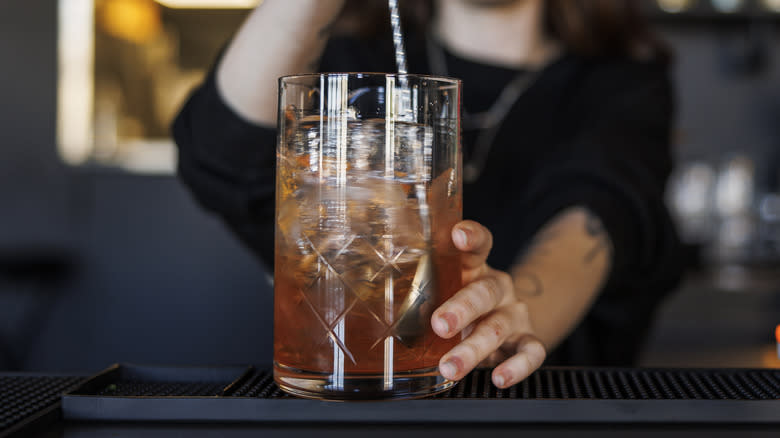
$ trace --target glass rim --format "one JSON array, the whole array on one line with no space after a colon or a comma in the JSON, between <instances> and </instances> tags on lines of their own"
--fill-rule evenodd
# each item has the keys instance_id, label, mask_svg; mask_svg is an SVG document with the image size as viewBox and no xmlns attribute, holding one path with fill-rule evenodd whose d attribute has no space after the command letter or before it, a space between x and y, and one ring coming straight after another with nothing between
<instances>
[{"instance_id":1,"label":"glass rim","mask_svg":"<svg viewBox=\"0 0 780 438\"><path fill-rule=\"evenodd\" d=\"M404 78L425 79L454 86L462 86L462 79L445 76L440 76L425 74L416 74L410 73L406 74L379 72L323 72L321 73L308 73L284 75L278 78L279 83L286 82L298 79L307 79L325 77L353 77L357 78L370 77L387 77Z\"/></svg>"}]
</instances>

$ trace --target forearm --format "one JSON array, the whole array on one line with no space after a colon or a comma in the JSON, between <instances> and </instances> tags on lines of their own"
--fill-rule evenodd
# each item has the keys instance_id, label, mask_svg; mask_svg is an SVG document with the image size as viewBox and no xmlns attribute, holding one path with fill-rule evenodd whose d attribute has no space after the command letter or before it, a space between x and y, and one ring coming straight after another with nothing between
<instances>
[{"instance_id":1,"label":"forearm","mask_svg":"<svg viewBox=\"0 0 780 438\"><path fill-rule=\"evenodd\" d=\"M539 232L527 251L510 270L516 296L528 305L531 322L538 337L550 351L562 341L583 317L597 296L609 274L612 263L612 244L598 217L586 209L577 207L566 210L554 218Z\"/></svg>"},{"instance_id":2,"label":"forearm","mask_svg":"<svg viewBox=\"0 0 780 438\"><path fill-rule=\"evenodd\" d=\"M313 71L327 41L330 25L340 12L344 0L266 0L251 13L230 44L217 68L217 87L222 97L233 110L250 121L269 126L275 125L277 114L277 80L279 76Z\"/></svg>"}]
</instances>

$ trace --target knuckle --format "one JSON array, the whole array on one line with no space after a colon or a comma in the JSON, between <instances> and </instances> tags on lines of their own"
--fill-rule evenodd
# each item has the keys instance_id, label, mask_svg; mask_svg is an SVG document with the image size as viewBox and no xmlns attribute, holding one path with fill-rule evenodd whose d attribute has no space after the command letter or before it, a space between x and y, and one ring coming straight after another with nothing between
<instances>
[{"instance_id":1,"label":"knuckle","mask_svg":"<svg viewBox=\"0 0 780 438\"><path fill-rule=\"evenodd\" d=\"M484 278L478 282L480 292L485 302L485 306L489 308L493 308L500 302L501 296L501 288L497 278L493 276L489 276Z\"/></svg>"},{"instance_id":2,"label":"knuckle","mask_svg":"<svg viewBox=\"0 0 780 438\"><path fill-rule=\"evenodd\" d=\"M524 302L520 301L512 304L512 311L518 318L526 320L529 318L529 310L528 305Z\"/></svg>"},{"instance_id":3,"label":"knuckle","mask_svg":"<svg viewBox=\"0 0 780 438\"><path fill-rule=\"evenodd\" d=\"M465 341L461 344L467 353L467 357L470 357L473 364L475 364L479 362L486 356L483 352L482 348L479 343L471 341Z\"/></svg>"},{"instance_id":4,"label":"knuckle","mask_svg":"<svg viewBox=\"0 0 780 438\"><path fill-rule=\"evenodd\" d=\"M508 289L506 290L511 290L513 284L513 280L511 276L511 275L506 272L502 271L498 271L497 275L498 281L502 286L502 287Z\"/></svg>"},{"instance_id":5,"label":"knuckle","mask_svg":"<svg viewBox=\"0 0 780 438\"><path fill-rule=\"evenodd\" d=\"M480 313L479 310L478 296L472 293L465 293L460 301L460 305L464 314L465 319L471 319ZM473 315L472 317L468 317L469 315Z\"/></svg>"},{"instance_id":6,"label":"knuckle","mask_svg":"<svg viewBox=\"0 0 780 438\"><path fill-rule=\"evenodd\" d=\"M484 321L485 329L487 330L490 337L495 339L495 341L499 343L507 337L508 329L508 323L502 318L498 317L494 317L488 319Z\"/></svg>"}]
</instances>

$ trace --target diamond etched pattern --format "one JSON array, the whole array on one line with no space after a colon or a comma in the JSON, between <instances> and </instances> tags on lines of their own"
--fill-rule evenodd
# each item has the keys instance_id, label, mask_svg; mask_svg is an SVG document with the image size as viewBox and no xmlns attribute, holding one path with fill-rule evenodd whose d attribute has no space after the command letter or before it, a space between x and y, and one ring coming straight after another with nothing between
<instances>
[{"instance_id":1,"label":"diamond etched pattern","mask_svg":"<svg viewBox=\"0 0 780 438\"><path fill-rule=\"evenodd\" d=\"M406 251L405 246L382 251L365 238L355 235L350 235L338 242L332 240L316 242L304 233L302 237L307 249L316 255L319 268L312 271L317 273L300 292L303 300L313 313L325 334L320 344L329 339L355 365L356 359L346 344L346 340L337 334L336 327L352 312L359 306L364 311L375 321L382 335L375 340L371 348L377 347L389 335L400 339L394 331L394 322L385 319L386 310L383 296L374 296L382 291L382 285L388 276L402 273L397 263ZM359 263L355 263L354 254L360 254ZM345 257L348 253L354 257Z\"/></svg>"}]
</instances>

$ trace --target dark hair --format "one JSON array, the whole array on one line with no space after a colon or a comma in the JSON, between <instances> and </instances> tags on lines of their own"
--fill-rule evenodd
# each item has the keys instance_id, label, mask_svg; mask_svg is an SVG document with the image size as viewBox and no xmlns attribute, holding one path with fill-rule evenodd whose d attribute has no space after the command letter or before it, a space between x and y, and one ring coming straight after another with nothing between
<instances>
[{"instance_id":1,"label":"dark hair","mask_svg":"<svg viewBox=\"0 0 780 438\"><path fill-rule=\"evenodd\" d=\"M653 58L669 61L671 51L650 30L648 25L642 14L637 0L544 0L544 20L546 32L565 46L567 50L579 56L590 57L615 55L646 59ZM387 6L387 2L383 0L347 0L339 22L336 27L337 31L355 33L364 36L375 36L389 28ZM434 12L434 0L400 0L399 5L405 25L418 31L424 31L430 23Z\"/></svg>"}]
</instances>

